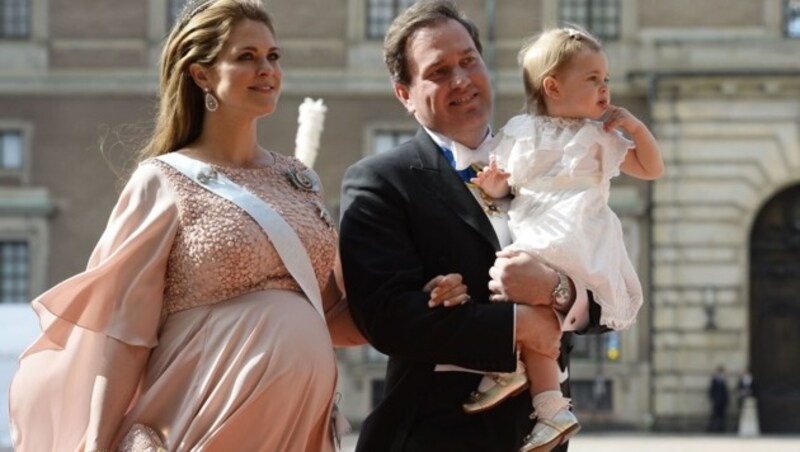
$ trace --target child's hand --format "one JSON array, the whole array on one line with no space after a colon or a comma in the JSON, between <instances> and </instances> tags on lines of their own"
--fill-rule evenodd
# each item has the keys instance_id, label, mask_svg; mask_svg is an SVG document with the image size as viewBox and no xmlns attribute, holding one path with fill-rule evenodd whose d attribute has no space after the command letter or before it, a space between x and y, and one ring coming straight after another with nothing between
<instances>
[{"instance_id":1,"label":"child's hand","mask_svg":"<svg viewBox=\"0 0 800 452\"><path fill-rule=\"evenodd\" d=\"M432 308L442 305L448 307L460 305L469 301L470 297L467 293L467 286L462 283L462 275L455 273L436 276L423 287L423 292L430 292L431 297L428 304Z\"/></svg>"},{"instance_id":2,"label":"child's hand","mask_svg":"<svg viewBox=\"0 0 800 452\"><path fill-rule=\"evenodd\" d=\"M475 175L477 176L469 181L480 187L485 192L494 198L502 198L508 195L509 190L508 181L511 173L501 170L498 166L496 160L492 158L489 165Z\"/></svg>"},{"instance_id":3,"label":"child's hand","mask_svg":"<svg viewBox=\"0 0 800 452\"><path fill-rule=\"evenodd\" d=\"M603 126L605 131L609 132L617 128L621 129L633 137L640 128L645 127L644 123L637 118L627 110L627 109L610 104L607 109L607 115L604 121Z\"/></svg>"}]
</instances>

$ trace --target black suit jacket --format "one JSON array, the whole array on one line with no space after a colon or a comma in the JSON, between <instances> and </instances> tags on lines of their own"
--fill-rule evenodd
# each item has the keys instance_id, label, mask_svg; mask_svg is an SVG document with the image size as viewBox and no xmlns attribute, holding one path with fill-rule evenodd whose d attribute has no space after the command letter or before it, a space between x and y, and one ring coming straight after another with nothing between
<instances>
[{"instance_id":1,"label":"black suit jacket","mask_svg":"<svg viewBox=\"0 0 800 452\"><path fill-rule=\"evenodd\" d=\"M460 407L480 381L481 375L461 372L434 372L435 364L451 364L487 371L511 371L515 368L513 304L489 304L488 272L499 249L498 239L482 208L442 156L437 146L421 128L415 138L386 153L365 158L348 169L343 180L340 250L348 301L356 323L375 348L389 356L384 399L363 424L357 448L358 452L421 451L488 451L507 452L517 450L523 438L532 429L530 395L526 392L482 414L465 415ZM431 309L427 306L428 296L420 290L435 275L460 272L473 300L460 307ZM562 362L567 363L569 337L566 333L562 346ZM596 326L599 312L595 304L593 315Z\"/></svg>"}]
</instances>

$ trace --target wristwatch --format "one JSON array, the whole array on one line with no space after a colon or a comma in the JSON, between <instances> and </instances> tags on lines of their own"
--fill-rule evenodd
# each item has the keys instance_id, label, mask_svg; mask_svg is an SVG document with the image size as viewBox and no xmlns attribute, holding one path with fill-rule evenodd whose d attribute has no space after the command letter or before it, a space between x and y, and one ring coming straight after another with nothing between
<instances>
[{"instance_id":1,"label":"wristwatch","mask_svg":"<svg viewBox=\"0 0 800 452\"><path fill-rule=\"evenodd\" d=\"M559 271L556 271L558 278L558 282L551 294L551 299L553 307L557 310L564 311L568 309L572 301L573 295L569 280L565 274Z\"/></svg>"}]
</instances>

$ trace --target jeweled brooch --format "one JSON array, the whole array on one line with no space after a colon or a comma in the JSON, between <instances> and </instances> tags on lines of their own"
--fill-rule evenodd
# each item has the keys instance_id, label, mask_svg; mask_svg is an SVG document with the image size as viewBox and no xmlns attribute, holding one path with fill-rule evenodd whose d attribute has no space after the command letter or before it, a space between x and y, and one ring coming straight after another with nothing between
<instances>
[{"instance_id":1,"label":"jeweled brooch","mask_svg":"<svg viewBox=\"0 0 800 452\"><path fill-rule=\"evenodd\" d=\"M293 167L288 169L286 173L288 179L296 188L307 191L318 192L319 188L317 180L312 174L310 169L300 170Z\"/></svg>"}]
</instances>

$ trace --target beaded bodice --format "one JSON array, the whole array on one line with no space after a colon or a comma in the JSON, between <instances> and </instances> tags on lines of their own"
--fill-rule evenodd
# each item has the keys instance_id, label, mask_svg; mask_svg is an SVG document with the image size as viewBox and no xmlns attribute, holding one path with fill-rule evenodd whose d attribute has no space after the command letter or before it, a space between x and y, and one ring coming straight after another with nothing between
<instances>
[{"instance_id":1,"label":"beaded bodice","mask_svg":"<svg viewBox=\"0 0 800 452\"><path fill-rule=\"evenodd\" d=\"M164 315L191 308L220 302L242 294L265 289L301 290L289 274L264 231L248 214L232 203L208 191L163 162L152 160L144 164L157 165L174 187L180 224L168 260L164 293ZM297 159L273 153L276 162L268 167L250 168L234 168L212 165L215 169L268 203L291 225L306 248L321 287L327 282L336 257L337 236L333 226L319 212L324 200L320 192L304 189L291 181L287 175L290 169L305 169Z\"/></svg>"}]
</instances>

